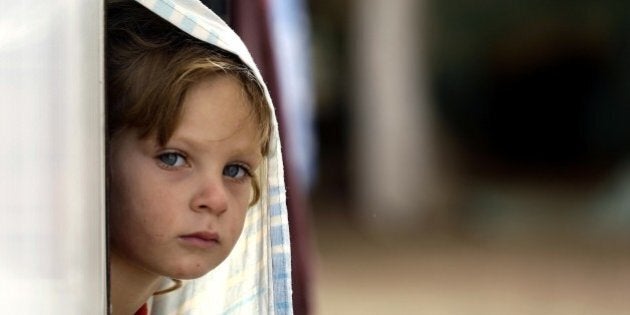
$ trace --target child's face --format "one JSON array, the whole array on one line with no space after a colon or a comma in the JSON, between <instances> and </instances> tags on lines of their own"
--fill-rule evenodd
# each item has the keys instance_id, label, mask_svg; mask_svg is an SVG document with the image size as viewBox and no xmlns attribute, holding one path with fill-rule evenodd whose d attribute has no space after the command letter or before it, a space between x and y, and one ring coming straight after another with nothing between
<instances>
[{"instance_id":1,"label":"child's face","mask_svg":"<svg viewBox=\"0 0 630 315\"><path fill-rule=\"evenodd\" d=\"M140 140L134 131L123 131L112 138L110 145L111 154L110 169L111 182L110 201L111 235L112 254L142 269L155 274L180 279L189 279L201 276L217 266L229 254L241 232L252 193L251 176L262 160L260 143L256 120L250 112L251 107L235 78L222 75L194 84L187 93L183 105L181 121L169 141L162 147L151 137Z\"/></svg>"}]
</instances>

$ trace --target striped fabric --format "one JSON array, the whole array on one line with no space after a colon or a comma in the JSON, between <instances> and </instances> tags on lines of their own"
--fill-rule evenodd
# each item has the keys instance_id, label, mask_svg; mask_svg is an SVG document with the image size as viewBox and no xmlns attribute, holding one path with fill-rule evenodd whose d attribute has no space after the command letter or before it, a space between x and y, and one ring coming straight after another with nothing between
<instances>
[{"instance_id":1,"label":"striped fabric","mask_svg":"<svg viewBox=\"0 0 630 315\"><path fill-rule=\"evenodd\" d=\"M187 314L292 314L290 246L283 169L277 123L277 118L272 116L273 134L271 139L269 155L260 170L262 194L260 202L249 210L242 235L228 258L219 266L202 278L185 282L184 287L176 291L156 298L152 301L151 314L162 315ZM150 10L182 30L195 37L239 56L243 62L253 69L258 79L264 84L261 75L247 49L239 37L216 15L200 2L195 0L135 0ZM265 86L265 93L270 105L273 106L268 92Z\"/></svg>"}]
</instances>

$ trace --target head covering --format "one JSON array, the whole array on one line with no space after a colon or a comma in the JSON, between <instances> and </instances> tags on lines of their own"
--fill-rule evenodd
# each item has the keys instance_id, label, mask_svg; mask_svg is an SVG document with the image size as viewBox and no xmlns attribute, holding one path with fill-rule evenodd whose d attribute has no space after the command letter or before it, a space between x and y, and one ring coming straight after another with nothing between
<instances>
[{"instance_id":1,"label":"head covering","mask_svg":"<svg viewBox=\"0 0 630 315\"><path fill-rule=\"evenodd\" d=\"M272 131L268 156L262 164L260 173L261 197L259 202L249 209L241 236L232 252L225 261L209 273L201 278L184 282L184 287L171 293L154 297L151 306L151 313L159 315L194 314L292 314L290 255L289 233L283 170L277 121L270 96L259 71L245 45L235 32L214 13L197 0L135 0L145 7L183 31L198 39L236 55L252 70L264 89L268 104L272 109Z\"/></svg>"}]
</instances>

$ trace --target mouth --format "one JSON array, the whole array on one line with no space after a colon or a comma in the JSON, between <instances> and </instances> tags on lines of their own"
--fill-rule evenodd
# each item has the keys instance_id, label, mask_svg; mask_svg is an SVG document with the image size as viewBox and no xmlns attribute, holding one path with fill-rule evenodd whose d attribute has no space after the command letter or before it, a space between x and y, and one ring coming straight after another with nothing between
<instances>
[{"instance_id":1,"label":"mouth","mask_svg":"<svg viewBox=\"0 0 630 315\"><path fill-rule=\"evenodd\" d=\"M197 232L180 236L179 235L179 239L184 245L197 248L204 249L209 249L214 247L219 244L219 238L218 234L214 232L203 231L201 232Z\"/></svg>"}]
</instances>

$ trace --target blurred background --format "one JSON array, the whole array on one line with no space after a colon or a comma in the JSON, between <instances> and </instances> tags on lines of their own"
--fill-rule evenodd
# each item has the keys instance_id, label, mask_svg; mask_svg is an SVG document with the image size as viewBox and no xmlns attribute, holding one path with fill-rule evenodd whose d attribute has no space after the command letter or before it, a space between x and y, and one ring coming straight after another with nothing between
<instances>
[{"instance_id":1,"label":"blurred background","mask_svg":"<svg viewBox=\"0 0 630 315\"><path fill-rule=\"evenodd\" d=\"M315 252L313 270L315 314L630 314L630 247L630 88L630 2L615 1L563 1L361 0L321 0L305 2L310 22L314 99L314 131L317 140L316 171L308 196Z\"/></svg>"},{"instance_id":2,"label":"blurred background","mask_svg":"<svg viewBox=\"0 0 630 315\"><path fill-rule=\"evenodd\" d=\"M493 0L202 0L229 22L248 44L269 85L279 114L286 163L293 252L295 314L446 314L450 315L561 314L609 315L630 314L630 110L630 2L606 0L505 1ZM96 313L105 311L105 219L103 193L102 68L102 3L97 1L0 1L0 148L0 211L0 232L0 255L1 259L0 306L44 314ZM63 118L73 124L55 123Z\"/></svg>"}]
</instances>

